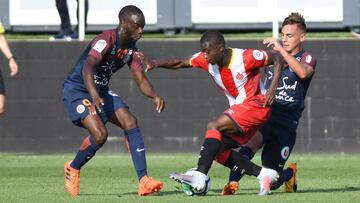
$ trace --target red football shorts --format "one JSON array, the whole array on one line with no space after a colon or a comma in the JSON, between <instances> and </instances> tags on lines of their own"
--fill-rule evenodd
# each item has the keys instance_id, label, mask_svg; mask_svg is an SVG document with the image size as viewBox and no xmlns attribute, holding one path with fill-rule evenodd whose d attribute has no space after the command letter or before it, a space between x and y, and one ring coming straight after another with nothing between
<instances>
[{"instance_id":1,"label":"red football shorts","mask_svg":"<svg viewBox=\"0 0 360 203\"><path fill-rule=\"evenodd\" d=\"M231 138L240 144L243 145L249 141L250 139L270 117L271 111L269 107L267 108L261 107L258 103L254 101L246 102L240 104L236 104L232 106L223 113L228 116L238 128L240 128L243 133L242 135L234 134L228 134Z\"/></svg>"}]
</instances>

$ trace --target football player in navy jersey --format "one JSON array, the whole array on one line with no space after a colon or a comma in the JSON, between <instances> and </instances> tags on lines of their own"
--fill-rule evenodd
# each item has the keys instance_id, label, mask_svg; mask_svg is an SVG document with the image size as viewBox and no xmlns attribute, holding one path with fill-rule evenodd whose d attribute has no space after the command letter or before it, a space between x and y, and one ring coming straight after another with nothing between
<instances>
[{"instance_id":1,"label":"football player in navy jersey","mask_svg":"<svg viewBox=\"0 0 360 203\"><path fill-rule=\"evenodd\" d=\"M304 109L304 102L306 94L314 73L317 60L310 52L303 50L302 45L306 36L306 26L304 17L298 13L292 13L282 22L282 45L276 38L265 38L264 43L281 54L287 64L283 69L281 78L276 93L276 99L272 106L271 117L255 136L246 145L241 148L241 152L247 152L247 158L251 159L256 151L263 146L261 160L262 158L262 166L271 168L281 173L279 179L272 185L271 190L278 189L285 181L285 192L296 192L297 188L297 180L296 182L297 169L295 163L290 163L288 168L283 170L284 166L290 155L295 144L296 138L296 131L298 123ZM233 195L238 188L238 181L242 175L236 171L230 173L229 181L225 186L222 193L224 195ZM268 88L273 76L273 68L267 66L265 87Z\"/></svg>"},{"instance_id":2,"label":"football player in navy jersey","mask_svg":"<svg viewBox=\"0 0 360 203\"><path fill-rule=\"evenodd\" d=\"M93 39L85 50L80 56L73 69L65 80L63 86L63 100L71 121L75 124L79 126L87 129L90 135L84 140L79 150L74 159L66 162L64 166L65 186L68 193L72 196L79 196L80 170L95 154L98 149L100 149L107 140L108 134L105 124L109 121L119 127L124 131L129 148L139 181L138 194L144 196L161 190L163 185L162 183L147 176L145 150L142 136L135 117L129 110L129 108L121 98L113 92L109 90L108 86L112 75L127 63L136 83L143 94L151 99L155 105L157 111L162 112L164 108L164 101L156 92L145 75L142 67L142 63L137 52L136 43L142 36L145 23L145 19L141 10L135 6L130 5L121 9L118 16L119 20L119 25L116 29L104 31Z\"/></svg>"}]
</instances>

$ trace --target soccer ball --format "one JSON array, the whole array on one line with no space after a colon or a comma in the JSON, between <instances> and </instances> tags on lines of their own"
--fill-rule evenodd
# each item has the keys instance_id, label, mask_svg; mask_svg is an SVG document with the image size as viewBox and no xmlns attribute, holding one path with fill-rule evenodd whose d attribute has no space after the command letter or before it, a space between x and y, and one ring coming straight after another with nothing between
<instances>
[{"instance_id":1,"label":"soccer ball","mask_svg":"<svg viewBox=\"0 0 360 203\"><path fill-rule=\"evenodd\" d=\"M209 176L206 176L205 185L205 187L201 190L199 191L197 190L191 186L184 183L181 184L183 192L187 195L190 196L196 195L198 196L202 196L206 195L210 188L211 184L211 180ZM194 170L195 172L195 168L191 168L193 169L189 169L185 174L191 174Z\"/></svg>"}]
</instances>

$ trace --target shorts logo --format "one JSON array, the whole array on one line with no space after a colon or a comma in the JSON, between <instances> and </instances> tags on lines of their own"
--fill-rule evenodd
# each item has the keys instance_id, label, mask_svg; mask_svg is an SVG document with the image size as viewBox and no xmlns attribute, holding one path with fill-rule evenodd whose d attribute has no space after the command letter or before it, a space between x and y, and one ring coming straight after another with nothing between
<instances>
[{"instance_id":1,"label":"shorts logo","mask_svg":"<svg viewBox=\"0 0 360 203\"><path fill-rule=\"evenodd\" d=\"M83 105L87 107L91 106L91 103L88 99L84 99L82 102Z\"/></svg>"},{"instance_id":2,"label":"shorts logo","mask_svg":"<svg viewBox=\"0 0 360 203\"><path fill-rule=\"evenodd\" d=\"M79 104L76 108L76 111L80 114L82 114L85 110L85 106L83 104Z\"/></svg>"},{"instance_id":3,"label":"shorts logo","mask_svg":"<svg viewBox=\"0 0 360 203\"><path fill-rule=\"evenodd\" d=\"M257 60L262 60L264 58L264 54L260 51L258 50L254 50L253 53L253 57Z\"/></svg>"},{"instance_id":4,"label":"shorts logo","mask_svg":"<svg viewBox=\"0 0 360 203\"><path fill-rule=\"evenodd\" d=\"M283 147L281 151L281 155L283 159L287 159L289 156L290 150L288 146L284 146L286 147Z\"/></svg>"},{"instance_id":5,"label":"shorts logo","mask_svg":"<svg viewBox=\"0 0 360 203\"><path fill-rule=\"evenodd\" d=\"M110 90L109 89L108 93L110 96L117 97L118 95L114 92Z\"/></svg>"}]
</instances>

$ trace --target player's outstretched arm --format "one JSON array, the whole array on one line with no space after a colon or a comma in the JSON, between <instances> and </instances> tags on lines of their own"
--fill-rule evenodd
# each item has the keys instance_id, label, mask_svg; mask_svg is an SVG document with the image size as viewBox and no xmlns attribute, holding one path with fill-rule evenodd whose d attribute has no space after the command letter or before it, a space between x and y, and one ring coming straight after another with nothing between
<instances>
[{"instance_id":1,"label":"player's outstretched arm","mask_svg":"<svg viewBox=\"0 0 360 203\"><path fill-rule=\"evenodd\" d=\"M191 67L190 62L189 62L191 57L188 57L184 58L173 58L161 59L149 60L149 61L145 70L145 72L149 71L157 67L162 68L171 69L175 69Z\"/></svg>"},{"instance_id":2,"label":"player's outstretched arm","mask_svg":"<svg viewBox=\"0 0 360 203\"><path fill-rule=\"evenodd\" d=\"M265 102L264 106L271 106L275 99L276 91L282 73L282 69L284 65L284 61L283 58L279 52L275 51L267 51L267 54L269 58L269 64L273 64L274 66L274 72L273 79L265 95Z\"/></svg>"}]
</instances>

